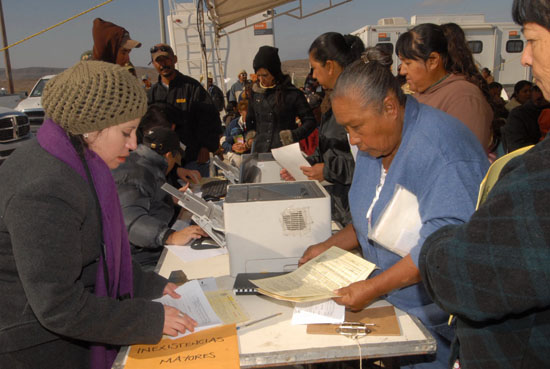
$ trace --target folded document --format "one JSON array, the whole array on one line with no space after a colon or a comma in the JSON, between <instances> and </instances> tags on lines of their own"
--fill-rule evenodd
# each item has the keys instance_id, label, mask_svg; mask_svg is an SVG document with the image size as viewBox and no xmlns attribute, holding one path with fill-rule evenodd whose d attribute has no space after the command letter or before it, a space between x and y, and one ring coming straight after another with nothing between
<instances>
[{"instance_id":1,"label":"folded document","mask_svg":"<svg viewBox=\"0 0 550 369\"><path fill-rule=\"evenodd\" d=\"M365 280L377 266L361 257L334 246L323 253L312 259L294 271L281 276L250 281L258 287L258 292L277 299L297 302L316 301L336 297L333 291L358 281Z\"/></svg>"},{"instance_id":2,"label":"folded document","mask_svg":"<svg viewBox=\"0 0 550 369\"><path fill-rule=\"evenodd\" d=\"M369 234L369 238L389 250L403 257L409 254L411 250L418 242L422 225L417 197L401 185L396 185L396 189L392 198L383 211L373 228Z\"/></svg>"}]
</instances>

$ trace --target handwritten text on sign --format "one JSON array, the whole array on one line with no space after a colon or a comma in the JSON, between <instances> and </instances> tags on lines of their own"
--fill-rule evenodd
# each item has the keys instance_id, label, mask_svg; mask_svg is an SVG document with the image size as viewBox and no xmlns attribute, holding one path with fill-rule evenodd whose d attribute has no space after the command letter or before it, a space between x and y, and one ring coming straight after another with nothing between
<instances>
[{"instance_id":1,"label":"handwritten text on sign","mask_svg":"<svg viewBox=\"0 0 550 369\"><path fill-rule=\"evenodd\" d=\"M216 327L174 340L164 339L155 345L135 345L131 347L126 364L124 369L131 369L172 368L181 367L181 363L185 363L185 369L196 369L221 368L228 369L239 368L238 343L235 324Z\"/></svg>"}]
</instances>

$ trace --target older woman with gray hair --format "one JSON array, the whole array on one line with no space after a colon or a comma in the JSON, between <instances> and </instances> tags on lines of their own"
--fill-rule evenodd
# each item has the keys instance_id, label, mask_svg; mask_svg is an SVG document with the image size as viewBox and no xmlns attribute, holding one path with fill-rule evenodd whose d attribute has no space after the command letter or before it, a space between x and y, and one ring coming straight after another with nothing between
<instances>
[{"instance_id":1,"label":"older woman with gray hair","mask_svg":"<svg viewBox=\"0 0 550 369\"><path fill-rule=\"evenodd\" d=\"M396 79L390 72L391 57L376 48L369 48L360 59L347 67L339 77L332 93L332 108L337 121L345 127L350 136L350 143L359 148L352 186L349 195L352 223L323 242L309 247L299 262L304 263L334 245L346 250L361 248L364 257L380 268L369 279L352 284L337 291L336 302L354 310L361 309L377 298L383 297L397 307L419 318L437 339L437 356L411 359L415 367L446 368L452 331L446 325L448 316L431 301L423 287L418 268L418 256L425 238L443 225L466 222L474 211L479 185L489 165L484 150L472 132L458 120L440 111L419 103L413 97L404 95ZM406 256L402 257L387 248L371 239L371 232L395 194L397 186L404 187L418 199L421 228L410 240Z\"/></svg>"},{"instance_id":2,"label":"older woman with gray hair","mask_svg":"<svg viewBox=\"0 0 550 369\"><path fill-rule=\"evenodd\" d=\"M82 61L52 79L45 87L42 99L47 118L37 133L37 139L16 150L0 168L0 317L0 364L6 368L85 368L104 369L111 368L119 345L157 343L164 334L174 335L195 328L195 321L174 308L149 300L168 294L177 299L176 285L153 273L144 273L131 258L128 240L115 184L110 171L126 160L130 151L136 148L136 130L140 118L146 111L146 95L136 78L121 66L99 61Z\"/></svg>"}]
</instances>

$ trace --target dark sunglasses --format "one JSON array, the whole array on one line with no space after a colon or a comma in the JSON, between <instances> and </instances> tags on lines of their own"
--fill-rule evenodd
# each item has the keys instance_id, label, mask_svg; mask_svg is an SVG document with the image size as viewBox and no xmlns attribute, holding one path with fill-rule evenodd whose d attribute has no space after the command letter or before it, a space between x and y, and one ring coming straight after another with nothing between
<instances>
[{"instance_id":1,"label":"dark sunglasses","mask_svg":"<svg viewBox=\"0 0 550 369\"><path fill-rule=\"evenodd\" d=\"M152 54L158 52L156 51L168 52L172 54L173 54L173 52L171 48L167 46L154 46L150 48L150 53Z\"/></svg>"}]
</instances>

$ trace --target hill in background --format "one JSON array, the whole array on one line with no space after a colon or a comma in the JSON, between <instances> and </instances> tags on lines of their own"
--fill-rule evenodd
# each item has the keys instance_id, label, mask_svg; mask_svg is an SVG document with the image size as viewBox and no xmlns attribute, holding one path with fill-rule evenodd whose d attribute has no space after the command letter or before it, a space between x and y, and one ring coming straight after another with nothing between
<instances>
[{"instance_id":1,"label":"hill in background","mask_svg":"<svg viewBox=\"0 0 550 369\"><path fill-rule=\"evenodd\" d=\"M29 93L32 88L39 79L44 76L58 74L65 70L65 68L32 67L28 68L12 69L12 77L14 84L15 93L25 92ZM136 67L136 72L139 79L141 79L142 75L147 74L152 82L156 81L158 77L158 74L154 68ZM0 88L8 89L8 86L5 68L0 68Z\"/></svg>"},{"instance_id":2,"label":"hill in background","mask_svg":"<svg viewBox=\"0 0 550 369\"><path fill-rule=\"evenodd\" d=\"M294 85L299 88L303 87L306 77L310 70L309 59L299 59L297 60L290 60L282 62L282 68L283 72L289 75L294 78Z\"/></svg>"},{"instance_id":3,"label":"hill in background","mask_svg":"<svg viewBox=\"0 0 550 369\"><path fill-rule=\"evenodd\" d=\"M16 93L25 92L29 93L32 88L39 79L46 75L52 75L61 73L66 68L32 67L26 68L12 69L12 76L14 83L14 88ZM282 62L282 68L283 72L288 74L294 78L294 82L297 87L302 87L310 68L308 59L302 59L300 60L290 60ZM136 72L139 79L146 73L152 82L157 82L158 74L154 68L136 67ZM5 72L5 68L0 68L0 88L8 89L7 78Z\"/></svg>"}]
</instances>

